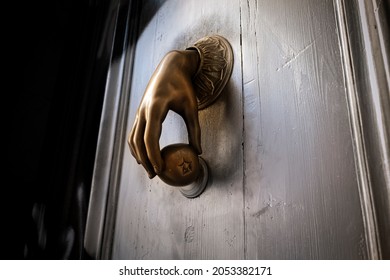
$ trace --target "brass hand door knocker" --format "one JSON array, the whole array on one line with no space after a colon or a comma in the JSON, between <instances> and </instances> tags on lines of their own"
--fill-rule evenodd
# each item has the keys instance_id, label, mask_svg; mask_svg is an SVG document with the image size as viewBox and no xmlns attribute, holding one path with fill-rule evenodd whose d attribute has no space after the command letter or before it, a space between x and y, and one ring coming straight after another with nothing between
<instances>
[{"instance_id":1,"label":"brass hand door knocker","mask_svg":"<svg viewBox=\"0 0 390 280\"><path fill-rule=\"evenodd\" d=\"M233 64L233 54L231 46L225 38L216 35L202 38L186 50L174 50L165 55L153 74L147 86L137 112L134 124L128 138L128 142L132 154L139 164L143 165L151 179L156 175L167 184L180 187L181 194L189 198L193 198L199 196L205 188L208 180L208 168L204 159L198 156L202 153L201 142L201 132L198 117L198 111L207 107L213 103L221 93L230 78ZM182 116L187 127L189 144L175 144L164 147L160 152L159 140L162 130L162 124L170 109Z\"/></svg>"}]
</instances>

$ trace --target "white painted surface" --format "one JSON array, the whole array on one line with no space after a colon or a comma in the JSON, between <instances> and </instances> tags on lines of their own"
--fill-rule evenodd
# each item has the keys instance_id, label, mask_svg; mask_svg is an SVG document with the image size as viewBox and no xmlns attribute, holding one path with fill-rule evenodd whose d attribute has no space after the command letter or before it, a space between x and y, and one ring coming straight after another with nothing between
<instances>
[{"instance_id":1,"label":"white painted surface","mask_svg":"<svg viewBox=\"0 0 390 280\"><path fill-rule=\"evenodd\" d=\"M352 143L335 15L332 1L281 0L277 1L194 1L168 1L146 1L141 17L141 33L138 39L133 75L127 131L131 128L137 108L149 78L162 57L171 49L184 49L205 35L218 34L228 39L233 47L235 60L232 77L222 98L211 107L200 112L203 154L211 169L211 181L205 192L198 198L191 200L184 198L178 190L166 185L157 178L149 180L145 172L131 156L128 147L124 147L118 199L116 224L113 239L112 258L117 259L358 259L367 257ZM187 142L184 122L177 116L169 114L163 128L161 147L172 143ZM154 14L150 12L153 5L160 6Z\"/></svg>"}]
</instances>

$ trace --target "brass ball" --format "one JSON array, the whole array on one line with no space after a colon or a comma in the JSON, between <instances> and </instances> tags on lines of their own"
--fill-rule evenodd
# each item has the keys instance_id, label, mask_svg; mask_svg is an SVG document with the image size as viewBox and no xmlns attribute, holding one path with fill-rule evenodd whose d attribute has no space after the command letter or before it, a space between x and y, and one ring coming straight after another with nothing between
<instances>
[{"instance_id":1,"label":"brass ball","mask_svg":"<svg viewBox=\"0 0 390 280\"><path fill-rule=\"evenodd\" d=\"M175 144L164 147L161 151L162 158L165 164L165 167L162 172L158 175L162 181L172 186L185 186L190 184L195 181L198 177L200 172L200 167L199 160L198 156L195 151L190 145L186 144Z\"/></svg>"}]
</instances>

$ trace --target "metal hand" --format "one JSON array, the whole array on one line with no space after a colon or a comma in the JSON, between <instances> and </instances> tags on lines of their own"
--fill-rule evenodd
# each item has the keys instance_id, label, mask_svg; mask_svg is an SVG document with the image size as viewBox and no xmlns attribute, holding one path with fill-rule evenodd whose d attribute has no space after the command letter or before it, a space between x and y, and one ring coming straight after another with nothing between
<instances>
[{"instance_id":1,"label":"metal hand","mask_svg":"<svg viewBox=\"0 0 390 280\"><path fill-rule=\"evenodd\" d=\"M189 143L195 150L197 154L202 154L201 143L201 132L198 117L198 107L196 95L192 83L192 78L198 69L199 61L199 56L197 50L186 50L184 51L171 51L163 58L153 74L148 84L138 109L134 124L128 138L128 142L132 154L140 165L141 163L148 173L149 177L153 178L156 174L160 174L164 169L164 162L161 156L159 141L162 129L162 124L169 110L171 110L182 116L186 124L189 137Z\"/></svg>"}]
</instances>

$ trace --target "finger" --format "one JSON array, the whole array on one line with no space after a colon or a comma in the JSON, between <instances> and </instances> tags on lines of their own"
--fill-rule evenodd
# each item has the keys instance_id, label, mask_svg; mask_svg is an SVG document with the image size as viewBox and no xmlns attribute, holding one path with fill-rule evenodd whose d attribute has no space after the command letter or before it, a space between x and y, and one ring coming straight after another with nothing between
<instances>
[{"instance_id":1,"label":"finger","mask_svg":"<svg viewBox=\"0 0 390 280\"><path fill-rule=\"evenodd\" d=\"M158 106L152 106L149 111L148 117L148 121L146 125L144 142L145 142L147 154L150 161L156 174L160 174L164 168L164 164L163 160L161 156L159 141L161 134L162 128L162 124L166 116L168 110L165 105L160 103Z\"/></svg>"},{"instance_id":2,"label":"finger","mask_svg":"<svg viewBox=\"0 0 390 280\"><path fill-rule=\"evenodd\" d=\"M147 156L147 153L144 141L144 135L145 131L146 121L143 117L140 117L137 125L135 128L134 135L132 139L132 143L134 148L134 152L136 153L138 160L142 165L147 172L148 172L149 178L151 178L155 177L156 173L155 173L151 164Z\"/></svg>"},{"instance_id":3,"label":"finger","mask_svg":"<svg viewBox=\"0 0 390 280\"><path fill-rule=\"evenodd\" d=\"M189 137L189 144L194 148L198 155L202 153L201 142L201 131L199 123L198 112L197 107L194 108L186 110L183 117L186 124Z\"/></svg>"},{"instance_id":4,"label":"finger","mask_svg":"<svg viewBox=\"0 0 390 280\"><path fill-rule=\"evenodd\" d=\"M127 140L130 150L131 153L136 160L139 165L141 163L138 158L138 156L135 150L135 146L134 141L133 141L136 128L138 124L138 116L136 116L136 118L134 122L134 124L130 133L129 134L128 140Z\"/></svg>"}]
</instances>

